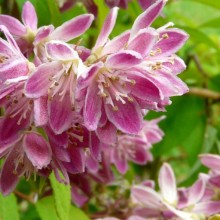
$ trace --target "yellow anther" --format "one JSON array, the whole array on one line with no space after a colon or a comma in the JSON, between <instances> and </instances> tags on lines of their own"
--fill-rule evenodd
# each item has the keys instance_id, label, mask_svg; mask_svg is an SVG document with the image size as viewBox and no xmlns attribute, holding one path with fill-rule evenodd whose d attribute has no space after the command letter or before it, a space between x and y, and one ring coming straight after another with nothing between
<instances>
[{"instance_id":1,"label":"yellow anther","mask_svg":"<svg viewBox=\"0 0 220 220\"><path fill-rule=\"evenodd\" d=\"M134 100L134 99L128 96L127 98L129 102L133 102Z\"/></svg>"},{"instance_id":2,"label":"yellow anther","mask_svg":"<svg viewBox=\"0 0 220 220\"><path fill-rule=\"evenodd\" d=\"M166 33L162 35L163 40L164 39L168 39L169 37L170 36Z\"/></svg>"},{"instance_id":3,"label":"yellow anther","mask_svg":"<svg viewBox=\"0 0 220 220\"><path fill-rule=\"evenodd\" d=\"M118 107L117 106L113 106L113 111L118 111Z\"/></svg>"},{"instance_id":4,"label":"yellow anther","mask_svg":"<svg viewBox=\"0 0 220 220\"><path fill-rule=\"evenodd\" d=\"M158 53L162 53L162 50L159 48L157 48L156 51Z\"/></svg>"},{"instance_id":5,"label":"yellow anther","mask_svg":"<svg viewBox=\"0 0 220 220\"><path fill-rule=\"evenodd\" d=\"M134 84L135 86L136 82L135 80L131 80L130 82L133 86Z\"/></svg>"},{"instance_id":6,"label":"yellow anther","mask_svg":"<svg viewBox=\"0 0 220 220\"><path fill-rule=\"evenodd\" d=\"M155 56L155 52L153 51L151 51L150 54L150 56Z\"/></svg>"},{"instance_id":7,"label":"yellow anther","mask_svg":"<svg viewBox=\"0 0 220 220\"><path fill-rule=\"evenodd\" d=\"M54 85L57 86L60 84L56 81Z\"/></svg>"}]
</instances>

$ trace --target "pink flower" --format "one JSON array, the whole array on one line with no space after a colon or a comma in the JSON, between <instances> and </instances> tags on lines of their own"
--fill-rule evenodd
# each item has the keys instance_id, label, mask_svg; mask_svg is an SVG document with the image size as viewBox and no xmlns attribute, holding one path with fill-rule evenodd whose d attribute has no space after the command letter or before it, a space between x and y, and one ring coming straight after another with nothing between
<instances>
[{"instance_id":1,"label":"pink flower","mask_svg":"<svg viewBox=\"0 0 220 220\"><path fill-rule=\"evenodd\" d=\"M28 180L33 172L35 173L45 167L47 167L50 162L51 158L51 150L49 145L41 135L37 133L33 132L28 132L22 134L19 140L10 146L4 151L0 155L6 157L5 161L1 169L0 178L0 190L2 194L7 195L13 191L17 184L21 176L25 175Z\"/></svg>"}]
</instances>

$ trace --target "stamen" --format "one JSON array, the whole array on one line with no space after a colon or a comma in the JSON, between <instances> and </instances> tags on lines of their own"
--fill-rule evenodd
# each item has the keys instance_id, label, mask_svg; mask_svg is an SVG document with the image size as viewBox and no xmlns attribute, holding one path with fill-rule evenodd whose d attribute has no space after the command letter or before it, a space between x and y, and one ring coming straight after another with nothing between
<instances>
[{"instance_id":1,"label":"stamen","mask_svg":"<svg viewBox=\"0 0 220 220\"><path fill-rule=\"evenodd\" d=\"M113 106L113 111L118 111L119 110L117 106Z\"/></svg>"}]
</instances>

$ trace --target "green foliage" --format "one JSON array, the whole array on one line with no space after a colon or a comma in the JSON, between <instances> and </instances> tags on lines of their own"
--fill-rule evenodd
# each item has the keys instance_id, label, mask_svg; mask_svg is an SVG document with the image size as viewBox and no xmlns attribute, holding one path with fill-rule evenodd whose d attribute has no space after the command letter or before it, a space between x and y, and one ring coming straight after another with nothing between
<instances>
[{"instance_id":1,"label":"green foliage","mask_svg":"<svg viewBox=\"0 0 220 220\"><path fill-rule=\"evenodd\" d=\"M55 203L56 210L60 220L64 220L68 219L69 214L70 210L71 202L71 197L70 186L59 183L55 177L56 176L52 173L50 176L50 180L53 191Z\"/></svg>"},{"instance_id":2,"label":"green foliage","mask_svg":"<svg viewBox=\"0 0 220 220\"><path fill-rule=\"evenodd\" d=\"M0 194L0 220L19 220L18 204L17 203L16 197L12 194L8 196L5 197Z\"/></svg>"}]
</instances>

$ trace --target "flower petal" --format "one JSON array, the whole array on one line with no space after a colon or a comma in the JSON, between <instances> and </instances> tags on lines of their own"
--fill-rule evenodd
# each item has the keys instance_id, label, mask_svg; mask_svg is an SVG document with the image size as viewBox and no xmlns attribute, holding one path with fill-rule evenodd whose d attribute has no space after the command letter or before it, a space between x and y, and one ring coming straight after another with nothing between
<instances>
[{"instance_id":1,"label":"flower petal","mask_svg":"<svg viewBox=\"0 0 220 220\"><path fill-rule=\"evenodd\" d=\"M94 81L88 88L85 100L85 104L84 111L83 113L85 126L90 130L96 130L98 126L99 121L101 116L101 108L102 100L100 96L98 94L99 90L97 85Z\"/></svg>"},{"instance_id":2,"label":"flower petal","mask_svg":"<svg viewBox=\"0 0 220 220\"><path fill-rule=\"evenodd\" d=\"M195 205L193 209L194 212L200 214L204 214L208 216L210 216L214 214L216 214L220 212L220 201L206 201L208 202L203 202L196 204Z\"/></svg>"},{"instance_id":3,"label":"flower petal","mask_svg":"<svg viewBox=\"0 0 220 220\"><path fill-rule=\"evenodd\" d=\"M1 193L5 196L11 193L15 188L19 180L20 168L16 169L17 173L12 171L15 171L16 163L17 160L19 155L18 156L18 151L15 151L17 150L13 148L7 157L2 167L0 175L0 189Z\"/></svg>"},{"instance_id":4,"label":"flower petal","mask_svg":"<svg viewBox=\"0 0 220 220\"><path fill-rule=\"evenodd\" d=\"M142 61L142 56L138 53L134 51L128 50L121 52L115 54L109 55L106 61L106 67L110 69L127 69L136 65L140 64Z\"/></svg>"},{"instance_id":5,"label":"flower petal","mask_svg":"<svg viewBox=\"0 0 220 220\"><path fill-rule=\"evenodd\" d=\"M117 130L115 126L111 123L108 120L107 122L104 126L100 127L97 128L96 133L101 142L108 144L115 144L116 142L116 138Z\"/></svg>"},{"instance_id":6,"label":"flower petal","mask_svg":"<svg viewBox=\"0 0 220 220\"><path fill-rule=\"evenodd\" d=\"M103 55L110 54L118 52L126 46L130 35L130 31L127 31L114 38L110 41L106 43L106 44L103 49L102 53Z\"/></svg>"},{"instance_id":7,"label":"flower petal","mask_svg":"<svg viewBox=\"0 0 220 220\"><path fill-rule=\"evenodd\" d=\"M64 61L76 59L79 59L77 52L72 49L68 44L61 41L53 40L48 43L47 43L45 48L48 56L50 58L53 60L55 60L60 61L58 60Z\"/></svg>"},{"instance_id":8,"label":"flower petal","mask_svg":"<svg viewBox=\"0 0 220 220\"><path fill-rule=\"evenodd\" d=\"M177 195L176 182L174 174L172 169L170 165L166 163L164 163L160 170L159 175L159 184L162 195L165 200L166 201L171 205L175 205L177 202Z\"/></svg>"},{"instance_id":9,"label":"flower petal","mask_svg":"<svg viewBox=\"0 0 220 220\"><path fill-rule=\"evenodd\" d=\"M147 29L143 29L138 32L132 39L128 44L128 45L127 49L136 51L142 55L142 57L145 57L148 53L153 47L158 38L158 33L153 29L149 29L149 28Z\"/></svg>"},{"instance_id":10,"label":"flower petal","mask_svg":"<svg viewBox=\"0 0 220 220\"><path fill-rule=\"evenodd\" d=\"M219 155L211 154L202 154L204 155L200 155L199 157L202 164L211 169L215 171L219 172L220 168L220 157Z\"/></svg>"},{"instance_id":11,"label":"flower petal","mask_svg":"<svg viewBox=\"0 0 220 220\"><path fill-rule=\"evenodd\" d=\"M131 37L133 37L139 30L150 26L157 17L161 12L167 0L158 0L145 11L140 15L138 16L133 25L131 31Z\"/></svg>"},{"instance_id":12,"label":"flower petal","mask_svg":"<svg viewBox=\"0 0 220 220\"><path fill-rule=\"evenodd\" d=\"M184 44L188 38L189 36L187 33L179 29L175 28L171 28L169 29L163 30L159 32L159 36L160 38L159 42L155 44L152 50L155 51L159 49L160 49L160 52L155 54L154 58L155 57L159 58L157 57L171 56L171 55L176 53Z\"/></svg>"},{"instance_id":13,"label":"flower petal","mask_svg":"<svg viewBox=\"0 0 220 220\"><path fill-rule=\"evenodd\" d=\"M117 7L113 7L115 8L112 8L105 21L103 25L103 27L96 42L94 49L95 49L101 46L105 46L104 45L107 41L110 34L111 33L116 21L117 16L118 12L118 8Z\"/></svg>"},{"instance_id":14,"label":"flower petal","mask_svg":"<svg viewBox=\"0 0 220 220\"><path fill-rule=\"evenodd\" d=\"M60 70L61 72L63 68L61 64L61 63L54 61L56 62L52 62L44 64L43 64L40 66L35 70L27 81L25 87L25 93L27 97L34 98L39 98L39 97L47 95L48 91L48 89L51 83L49 79L55 74L57 74Z\"/></svg>"},{"instance_id":15,"label":"flower petal","mask_svg":"<svg viewBox=\"0 0 220 220\"><path fill-rule=\"evenodd\" d=\"M67 42L79 36L85 32L90 26L93 20L94 20L94 16L91 14L87 14L83 15L80 15L66 22L52 32L50 36L50 39L59 40L66 42Z\"/></svg>"},{"instance_id":16,"label":"flower petal","mask_svg":"<svg viewBox=\"0 0 220 220\"><path fill-rule=\"evenodd\" d=\"M113 162L119 172L122 174L125 174L127 172L128 168L128 164L127 160L125 156L125 154L124 154L119 150L121 149L117 149L117 146L114 146L115 150L114 148L112 154L111 160L112 158L112 164Z\"/></svg>"},{"instance_id":17,"label":"flower petal","mask_svg":"<svg viewBox=\"0 0 220 220\"><path fill-rule=\"evenodd\" d=\"M35 125L38 126L43 126L47 124L48 120L48 116L47 103L47 99L49 98L45 97L41 97L39 98L34 100L34 117Z\"/></svg>"},{"instance_id":18,"label":"flower petal","mask_svg":"<svg viewBox=\"0 0 220 220\"><path fill-rule=\"evenodd\" d=\"M142 127L142 123L143 119L142 117L141 110L136 101L131 102L127 102L124 104L122 104L119 100L116 104L116 105L118 108L118 110L117 111L113 110L111 105L105 105L105 108L108 119L116 126L116 128L126 133L132 134L136 134L140 131Z\"/></svg>"},{"instance_id":19,"label":"flower petal","mask_svg":"<svg viewBox=\"0 0 220 220\"><path fill-rule=\"evenodd\" d=\"M44 138L40 135L35 133L29 133L24 136L23 143L24 150L29 160L30 160L34 167L38 168L36 169L41 169L49 164L52 158L51 148Z\"/></svg>"},{"instance_id":20,"label":"flower petal","mask_svg":"<svg viewBox=\"0 0 220 220\"><path fill-rule=\"evenodd\" d=\"M10 33L16 36L21 36L25 35L26 31L26 30L23 24L17 19L11 16L5 15L0 15L0 25L2 25L6 26Z\"/></svg>"},{"instance_id":21,"label":"flower petal","mask_svg":"<svg viewBox=\"0 0 220 220\"><path fill-rule=\"evenodd\" d=\"M37 26L38 20L35 9L32 4L28 1L23 5L22 15L22 19L23 23L31 29L33 30L37 30Z\"/></svg>"},{"instance_id":22,"label":"flower petal","mask_svg":"<svg viewBox=\"0 0 220 220\"><path fill-rule=\"evenodd\" d=\"M73 116L72 107L70 103L70 96L68 95L64 95L66 96L62 99L64 100L60 100L59 96L54 96L52 100L48 102L49 120L50 125L52 129L56 134L60 134L68 129L71 125Z\"/></svg>"}]
</instances>

